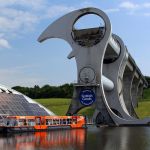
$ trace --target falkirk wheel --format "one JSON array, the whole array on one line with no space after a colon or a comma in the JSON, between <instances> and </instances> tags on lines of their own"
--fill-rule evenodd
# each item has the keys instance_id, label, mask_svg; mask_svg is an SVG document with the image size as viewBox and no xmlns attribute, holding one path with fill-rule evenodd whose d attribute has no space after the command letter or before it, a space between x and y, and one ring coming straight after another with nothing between
<instances>
[{"instance_id":1,"label":"falkirk wheel","mask_svg":"<svg viewBox=\"0 0 150 150\"><path fill-rule=\"evenodd\" d=\"M72 100L68 110L67 115L73 115L77 113L80 109L90 106L94 109L93 118L97 124L103 124L120 126L123 125L149 125L150 121L150 118L139 119L134 109L138 105L138 100L142 95L143 87L147 85L147 83L141 72L120 37L112 33L112 29L110 21L107 15L102 11L96 8L85 8L83 9L75 10L63 16L48 26L46 30L42 33L38 39L39 42L52 38L59 38L63 39L69 43L72 48L72 52L68 55L68 59L75 58L77 67L77 82L74 86L74 90ZM86 29L82 29L78 30L74 28L74 24L83 16L88 14L92 14L96 15L101 18L104 22L104 27L99 27Z\"/></svg>"}]
</instances>

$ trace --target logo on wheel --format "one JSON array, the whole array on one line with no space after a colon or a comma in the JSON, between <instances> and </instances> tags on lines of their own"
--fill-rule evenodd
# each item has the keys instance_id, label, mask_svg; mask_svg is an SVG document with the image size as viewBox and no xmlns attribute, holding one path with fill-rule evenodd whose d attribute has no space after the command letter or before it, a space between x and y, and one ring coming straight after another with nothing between
<instances>
[{"instance_id":1,"label":"logo on wheel","mask_svg":"<svg viewBox=\"0 0 150 150\"><path fill-rule=\"evenodd\" d=\"M86 106L92 105L93 103L94 101L95 103L95 92L94 94L93 90L87 89L86 90L82 90L80 93L79 99L81 103L82 104Z\"/></svg>"}]
</instances>

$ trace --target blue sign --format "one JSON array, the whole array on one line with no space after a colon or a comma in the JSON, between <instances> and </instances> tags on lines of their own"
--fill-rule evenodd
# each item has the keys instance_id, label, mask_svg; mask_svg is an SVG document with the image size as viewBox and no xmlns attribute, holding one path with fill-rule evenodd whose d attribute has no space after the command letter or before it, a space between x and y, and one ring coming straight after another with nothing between
<instances>
[{"instance_id":1,"label":"blue sign","mask_svg":"<svg viewBox=\"0 0 150 150\"><path fill-rule=\"evenodd\" d=\"M84 90L83 90L80 92L79 99L81 103L82 104L88 106L92 104L93 104L93 103L95 100L95 94L92 90L88 89Z\"/></svg>"}]
</instances>

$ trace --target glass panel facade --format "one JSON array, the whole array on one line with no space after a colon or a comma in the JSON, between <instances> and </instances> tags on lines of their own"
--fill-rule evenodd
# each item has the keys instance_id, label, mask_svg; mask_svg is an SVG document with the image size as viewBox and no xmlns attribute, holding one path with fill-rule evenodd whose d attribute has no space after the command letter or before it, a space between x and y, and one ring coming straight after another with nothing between
<instances>
[{"instance_id":1,"label":"glass panel facade","mask_svg":"<svg viewBox=\"0 0 150 150\"><path fill-rule=\"evenodd\" d=\"M10 93L6 93L2 92L4 93L0 93L0 114L18 115L22 116L24 115L31 116L35 115L33 116L37 116L41 115L39 116L49 115L46 111L37 104L33 103L29 103L25 98L23 95L19 95Z\"/></svg>"}]
</instances>

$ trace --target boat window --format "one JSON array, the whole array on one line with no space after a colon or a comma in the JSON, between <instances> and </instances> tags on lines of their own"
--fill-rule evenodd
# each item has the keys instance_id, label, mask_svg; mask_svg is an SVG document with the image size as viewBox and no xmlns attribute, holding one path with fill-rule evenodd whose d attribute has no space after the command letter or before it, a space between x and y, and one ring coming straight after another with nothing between
<instances>
[{"instance_id":1,"label":"boat window","mask_svg":"<svg viewBox=\"0 0 150 150\"><path fill-rule=\"evenodd\" d=\"M67 124L72 124L72 119L67 119Z\"/></svg>"},{"instance_id":2,"label":"boat window","mask_svg":"<svg viewBox=\"0 0 150 150\"><path fill-rule=\"evenodd\" d=\"M66 119L63 119L63 124L66 124Z\"/></svg>"},{"instance_id":3,"label":"boat window","mask_svg":"<svg viewBox=\"0 0 150 150\"><path fill-rule=\"evenodd\" d=\"M36 125L40 125L41 123L41 119L40 118L36 118Z\"/></svg>"},{"instance_id":4,"label":"boat window","mask_svg":"<svg viewBox=\"0 0 150 150\"><path fill-rule=\"evenodd\" d=\"M34 126L35 124L35 120L33 119L28 119L28 125L30 126Z\"/></svg>"},{"instance_id":5,"label":"boat window","mask_svg":"<svg viewBox=\"0 0 150 150\"><path fill-rule=\"evenodd\" d=\"M72 122L74 123L72 124L77 124L77 118L73 118Z\"/></svg>"},{"instance_id":6,"label":"boat window","mask_svg":"<svg viewBox=\"0 0 150 150\"><path fill-rule=\"evenodd\" d=\"M19 119L19 122L18 123L20 126L27 125L26 119Z\"/></svg>"},{"instance_id":7,"label":"boat window","mask_svg":"<svg viewBox=\"0 0 150 150\"><path fill-rule=\"evenodd\" d=\"M72 119L69 119L70 124L72 124Z\"/></svg>"},{"instance_id":8,"label":"boat window","mask_svg":"<svg viewBox=\"0 0 150 150\"><path fill-rule=\"evenodd\" d=\"M60 125L64 124L63 123L63 119L60 119Z\"/></svg>"},{"instance_id":9,"label":"boat window","mask_svg":"<svg viewBox=\"0 0 150 150\"><path fill-rule=\"evenodd\" d=\"M46 125L49 125L49 121L50 120L46 119Z\"/></svg>"},{"instance_id":10,"label":"boat window","mask_svg":"<svg viewBox=\"0 0 150 150\"><path fill-rule=\"evenodd\" d=\"M10 121L9 118L6 122L6 125L9 126L10 125Z\"/></svg>"},{"instance_id":11,"label":"boat window","mask_svg":"<svg viewBox=\"0 0 150 150\"><path fill-rule=\"evenodd\" d=\"M52 125L53 124L53 120L51 119L46 119L46 125Z\"/></svg>"},{"instance_id":12,"label":"boat window","mask_svg":"<svg viewBox=\"0 0 150 150\"><path fill-rule=\"evenodd\" d=\"M9 126L15 126L19 124L17 122L16 119L7 118L6 125Z\"/></svg>"},{"instance_id":13,"label":"boat window","mask_svg":"<svg viewBox=\"0 0 150 150\"><path fill-rule=\"evenodd\" d=\"M56 119L56 124L59 125L59 119Z\"/></svg>"},{"instance_id":14,"label":"boat window","mask_svg":"<svg viewBox=\"0 0 150 150\"><path fill-rule=\"evenodd\" d=\"M56 125L57 123L56 119L53 119L53 124Z\"/></svg>"}]
</instances>

